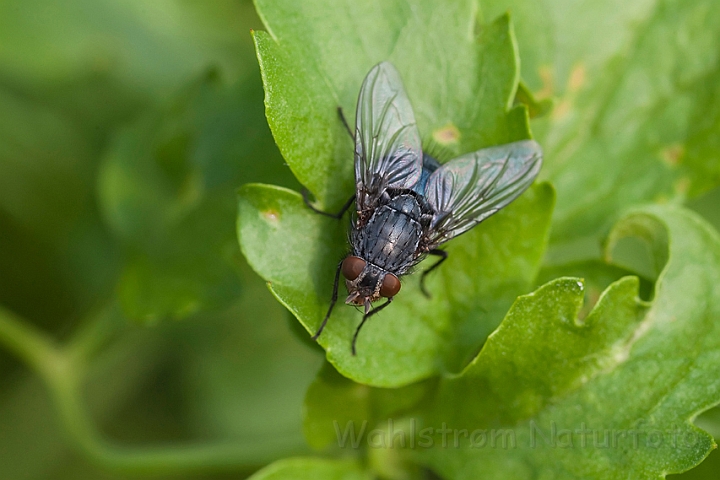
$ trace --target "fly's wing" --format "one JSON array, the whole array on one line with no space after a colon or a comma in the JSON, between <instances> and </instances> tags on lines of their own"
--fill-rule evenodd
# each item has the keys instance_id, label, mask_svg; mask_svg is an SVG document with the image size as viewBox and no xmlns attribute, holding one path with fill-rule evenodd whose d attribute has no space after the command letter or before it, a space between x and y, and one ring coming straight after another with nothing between
<instances>
[{"instance_id":1,"label":"fly's wing","mask_svg":"<svg viewBox=\"0 0 720 480\"><path fill-rule=\"evenodd\" d=\"M431 242L439 244L465 232L506 206L519 196L530 186L540 170L542 162L542 149L535 141L526 140L505 145L484 149L461 156L441 166L429 177L425 191L426 199L436 213L431 224Z\"/></svg>"},{"instance_id":2,"label":"fly's wing","mask_svg":"<svg viewBox=\"0 0 720 480\"><path fill-rule=\"evenodd\" d=\"M411 188L419 181L422 170L422 156L421 143L412 108L397 70L387 61L374 66L367 75L362 85L359 95L356 116L355 157L355 172L357 188L358 209L372 208L379 197L388 188Z\"/></svg>"}]
</instances>

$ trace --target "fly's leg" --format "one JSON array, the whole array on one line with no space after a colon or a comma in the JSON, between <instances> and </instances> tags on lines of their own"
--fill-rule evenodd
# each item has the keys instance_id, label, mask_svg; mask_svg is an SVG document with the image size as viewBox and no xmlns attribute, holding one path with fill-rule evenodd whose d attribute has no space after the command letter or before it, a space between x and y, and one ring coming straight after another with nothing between
<instances>
[{"instance_id":1,"label":"fly's leg","mask_svg":"<svg viewBox=\"0 0 720 480\"><path fill-rule=\"evenodd\" d=\"M333 218L337 219L341 219L344 214L351 206L355 199L355 195L353 194L337 213L331 213L320 210L313 206L310 201L307 190L303 189L302 192L304 202L310 209L319 214L327 216Z\"/></svg>"},{"instance_id":2,"label":"fly's leg","mask_svg":"<svg viewBox=\"0 0 720 480\"><path fill-rule=\"evenodd\" d=\"M420 286L421 290L425 297L431 298L430 294L427 290L425 286L425 281L426 275L435 269L441 264L448 258L448 254L446 251L438 249L433 249L429 251L428 250L428 254L437 256L441 257L437 262L428 269L423 272L420 281Z\"/></svg>"},{"instance_id":3,"label":"fly's leg","mask_svg":"<svg viewBox=\"0 0 720 480\"><path fill-rule=\"evenodd\" d=\"M361 323L357 327L353 337L352 344L352 355L355 356L356 354L356 341L359 333L364 324L369 317L377 313L389 305L392 301L394 297L389 297L387 301L383 304L371 310L363 316Z\"/></svg>"},{"instance_id":4,"label":"fly's leg","mask_svg":"<svg viewBox=\"0 0 720 480\"><path fill-rule=\"evenodd\" d=\"M345 117L342 107L338 107L338 109L337 109L339 117L348 133L353 140L355 139L355 135L349 125Z\"/></svg>"},{"instance_id":5,"label":"fly's leg","mask_svg":"<svg viewBox=\"0 0 720 480\"><path fill-rule=\"evenodd\" d=\"M309 199L307 190L303 189L302 192L304 202L310 209L319 214L333 218L340 219L352 204L355 198L355 194L346 202L338 213L330 213L318 209L312 205ZM343 113L342 107L338 107L337 109L339 117L343 124L349 135L354 139L354 135Z\"/></svg>"},{"instance_id":6,"label":"fly's leg","mask_svg":"<svg viewBox=\"0 0 720 480\"><path fill-rule=\"evenodd\" d=\"M337 213L331 213L320 210L313 206L309 198L307 190L303 189L302 194L304 202L308 208L319 214L340 220L355 200L355 194L352 195ZM336 270L334 280L333 291L330 305L326 315L317 331L311 339L317 340L324 328L337 301L340 272L341 272L342 262L340 262ZM354 136L346 120L341 107L338 107L338 114L349 135L354 138Z\"/></svg>"},{"instance_id":7,"label":"fly's leg","mask_svg":"<svg viewBox=\"0 0 720 480\"><path fill-rule=\"evenodd\" d=\"M336 270L335 274L332 297L330 305L326 315L316 333L312 336L312 340L317 340L324 328L338 299L338 290L340 271L341 273L342 262L340 262Z\"/></svg>"}]
</instances>

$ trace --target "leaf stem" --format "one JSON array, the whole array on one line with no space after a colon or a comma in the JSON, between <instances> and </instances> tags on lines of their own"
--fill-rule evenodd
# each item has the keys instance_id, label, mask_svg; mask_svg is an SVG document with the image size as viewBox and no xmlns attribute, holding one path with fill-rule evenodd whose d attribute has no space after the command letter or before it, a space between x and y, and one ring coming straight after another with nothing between
<instances>
[{"instance_id":1,"label":"leaf stem","mask_svg":"<svg viewBox=\"0 0 720 480\"><path fill-rule=\"evenodd\" d=\"M5 345L5 347L37 372L44 376L48 374L47 369L53 358L57 353L57 348L52 339L43 332L0 305L0 343Z\"/></svg>"},{"instance_id":2,"label":"leaf stem","mask_svg":"<svg viewBox=\"0 0 720 480\"><path fill-rule=\"evenodd\" d=\"M222 470L233 471L254 469L281 457L306 452L306 448L301 438L284 435L273 437L254 438L246 442L130 447L116 445L108 441L98 432L84 407L81 395L86 366L100 346L105 343L116 330L118 311L112 307L93 317L65 348L59 347L49 336L0 305L0 343L38 373L44 380L55 402L60 418L71 441L88 459L105 468L127 472L144 474L218 471Z\"/></svg>"},{"instance_id":3,"label":"leaf stem","mask_svg":"<svg viewBox=\"0 0 720 480\"><path fill-rule=\"evenodd\" d=\"M112 303L90 315L83 325L81 326L67 345L65 349L72 358L79 363L86 363L92 358L118 333L127 325L119 306L116 302Z\"/></svg>"}]
</instances>

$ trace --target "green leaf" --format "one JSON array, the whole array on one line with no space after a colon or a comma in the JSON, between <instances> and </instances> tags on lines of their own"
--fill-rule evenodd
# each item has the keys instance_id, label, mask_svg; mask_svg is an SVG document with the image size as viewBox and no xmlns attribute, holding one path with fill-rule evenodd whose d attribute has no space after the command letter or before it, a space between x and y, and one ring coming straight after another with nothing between
<instances>
[{"instance_id":1,"label":"green leaf","mask_svg":"<svg viewBox=\"0 0 720 480\"><path fill-rule=\"evenodd\" d=\"M596 304L605 290L613 283L620 278L632 275L638 275L638 270L620 267L614 257L612 261L598 260L590 260L556 266L544 266L541 270L536 281L538 287L555 279L565 276L579 277L584 283L584 302L578 318L584 319ZM653 277L639 278L639 292L640 298L648 300L652 297L652 293L657 275Z\"/></svg>"},{"instance_id":2,"label":"green leaf","mask_svg":"<svg viewBox=\"0 0 720 480\"><path fill-rule=\"evenodd\" d=\"M352 143L336 114L340 105L351 119L362 78L375 63L389 59L400 69L426 147L450 155L528 137L526 107L511 107L518 82L516 48L508 16L485 25L476 23L476 5L469 1L440 7L432 2L392 3L378 1L374 6L321 2L259 2L257 7L269 32L254 33L266 94L266 115L276 141L293 173L327 206L340 205L354 192ZM554 193L547 184L533 189L514 205L448 246L450 259L428 283L434 299L420 298L415 277L411 277L393 305L364 327L358 341L359 356L350 356L350 340L360 317L354 311L339 304L320 339L330 361L343 374L362 383L379 386L399 386L445 371L458 371L470 360L516 296L530 288L543 253ZM241 189L238 232L242 248L252 267L268 282L273 293L298 318L308 332L314 333L328 308L335 267L346 251L346 224L314 215L294 192L256 185ZM442 133L451 130L456 134L449 140Z\"/></svg>"},{"instance_id":3,"label":"green leaf","mask_svg":"<svg viewBox=\"0 0 720 480\"><path fill-rule=\"evenodd\" d=\"M398 68L405 84L424 143L429 146L438 144L447 154L459 154L487 146L529 138L525 107L510 108L518 84L518 65L514 35L507 15L485 25L476 23L477 5L472 0L442 4L426 0L407 2L375 0L363 3L322 0L307 2L258 0L255 5L268 31L254 34L266 95L265 102L268 122L281 152L298 179L328 206L341 205L353 189L352 143L336 114L340 106L352 124L360 84L372 65L388 59ZM453 132L449 140L443 132Z\"/></svg>"},{"instance_id":4,"label":"green leaf","mask_svg":"<svg viewBox=\"0 0 720 480\"><path fill-rule=\"evenodd\" d=\"M82 214L87 214L85 205L92 192L92 178L89 166L93 151L90 143L83 133L71 119L59 112L2 89L0 93L0 102L3 106L0 124L0 207L14 217L25 227L45 237L66 234L67 225L75 223Z\"/></svg>"},{"instance_id":5,"label":"green leaf","mask_svg":"<svg viewBox=\"0 0 720 480\"><path fill-rule=\"evenodd\" d=\"M529 118L541 117L547 114L552 110L553 104L552 99L549 98L537 99L531 90L521 81L518 85L518 87L515 98L515 104L523 104L527 106Z\"/></svg>"},{"instance_id":6,"label":"green leaf","mask_svg":"<svg viewBox=\"0 0 720 480\"><path fill-rule=\"evenodd\" d=\"M104 230L101 219L94 207L94 178L96 148L91 137L71 115L29 95L23 95L0 84L0 213L0 299L2 303L49 329L91 308L111 294L118 271L118 248Z\"/></svg>"},{"instance_id":7,"label":"green leaf","mask_svg":"<svg viewBox=\"0 0 720 480\"><path fill-rule=\"evenodd\" d=\"M686 210L667 207L648 207L631 213L615 226L608 243L608 256L621 238L632 236L646 243L656 262L666 262L656 286L652 305L637 299L638 278L626 277L611 285L585 320L576 320L584 298L582 281L564 277L549 283L530 295L518 299L498 330L490 337L478 357L458 376L445 378L430 413L423 416L426 424L436 427L446 424L459 448L436 448L423 454L433 468L449 478L497 477L514 478L657 478L694 467L715 447L712 437L690 424L697 414L720 402L720 384L716 381L720 365L720 237L706 223Z\"/></svg>"},{"instance_id":8,"label":"green leaf","mask_svg":"<svg viewBox=\"0 0 720 480\"><path fill-rule=\"evenodd\" d=\"M119 293L128 316L146 321L155 321L167 317L181 318L204 309L222 307L237 297L240 288L237 270L239 255L234 231L235 203L233 192L240 182L272 179L292 186L294 182L277 154L266 126L256 121L262 114L260 85L239 82L229 86L220 80L216 72L212 71L179 92L168 102L144 115L115 138L104 159L99 174L99 193L102 210L108 223L119 238L123 240L128 254L128 260L120 282Z\"/></svg>"},{"instance_id":9,"label":"green leaf","mask_svg":"<svg viewBox=\"0 0 720 480\"><path fill-rule=\"evenodd\" d=\"M304 434L310 446L317 449L322 449L344 440L348 446L352 446L353 440L349 428L354 429L352 434L360 439L362 429L366 432L375 428L378 423L386 422L389 417L396 416L413 407L437 384L434 380L416 383L400 388L388 389L372 387L356 383L340 375L329 363L325 363L306 393L304 404Z\"/></svg>"},{"instance_id":10,"label":"green leaf","mask_svg":"<svg viewBox=\"0 0 720 480\"><path fill-rule=\"evenodd\" d=\"M720 209L717 208L720 203L720 187L716 187L716 188L702 195L688 204L688 208L689 208L698 213L712 225L716 230L720 230Z\"/></svg>"},{"instance_id":11,"label":"green leaf","mask_svg":"<svg viewBox=\"0 0 720 480\"><path fill-rule=\"evenodd\" d=\"M533 122L533 128L546 153L546 165L541 175L553 182L558 192L558 202L554 217L549 258L554 264L599 256L601 239L625 209L642 202L681 202L720 184L720 144L717 133L720 128L720 35L720 3L713 0L653 0L638 2L580 2L564 1L484 0L481 7L488 17L511 10L517 31L522 61L522 75L538 98L556 97L555 108L551 115Z\"/></svg>"},{"instance_id":12,"label":"green leaf","mask_svg":"<svg viewBox=\"0 0 720 480\"><path fill-rule=\"evenodd\" d=\"M122 268L122 250L98 212L96 177L99 160L119 126L126 124L210 65L218 66L234 78L256 71L253 46L247 33L251 23L258 24L249 1L220 0L211 6L160 0L149 7L142 1L113 2L89 0L70 0L54 5L29 2L0 1L0 233L0 299L5 305L33 320L39 326L66 331L68 326L109 299L114 293ZM234 210L233 186L226 191L230 209ZM264 128L261 108L256 121L247 123ZM233 216L229 216L224 229L229 231ZM156 262L151 268L162 269Z\"/></svg>"},{"instance_id":13,"label":"green leaf","mask_svg":"<svg viewBox=\"0 0 720 480\"><path fill-rule=\"evenodd\" d=\"M361 316L357 311L341 304L336 307L318 342L326 349L328 359L342 374L362 383L378 386L399 386L446 371L458 371L475 354L487 335L493 330L516 297L530 288L542 257L554 196L549 184L541 184L531 189L515 203L463 236L448 244L449 258L436 275L428 278L428 288L434 295L429 300L419 292L418 275L407 277L403 289L391 306L364 327L357 342L358 356L351 356L350 341ZM239 202L238 232L241 248L251 266L268 282L272 292L300 321L310 334L316 331L329 306L335 268L346 251L346 223L315 214L305 206L300 195L292 191L265 185L247 185L240 189Z\"/></svg>"},{"instance_id":14,"label":"green leaf","mask_svg":"<svg viewBox=\"0 0 720 480\"><path fill-rule=\"evenodd\" d=\"M675 480L715 480L717 477L717 473L720 468L720 452L716 449L709 455L707 459L698 466L689 471L684 473L680 476L671 477Z\"/></svg>"},{"instance_id":15,"label":"green leaf","mask_svg":"<svg viewBox=\"0 0 720 480\"><path fill-rule=\"evenodd\" d=\"M145 95L162 95L184 84L209 65L216 65L235 74L246 69L249 46L245 36L253 18L250 2L232 2L220 0L211 7L191 3L176 3L166 0L157 0L151 9L141 0L130 0L122 3L88 0L70 0L57 5L24 4L19 8L11 2L0 3L0 62L3 72L12 80L18 79L25 85L49 87L55 91L69 80L106 74L136 92ZM115 100L103 96L92 110L102 112ZM81 95L81 102L88 98ZM56 97L52 101L64 101Z\"/></svg>"},{"instance_id":16,"label":"green leaf","mask_svg":"<svg viewBox=\"0 0 720 480\"><path fill-rule=\"evenodd\" d=\"M333 460L317 458L288 458L273 463L259 471L249 479L254 480L348 480L369 480L373 478L368 473L364 472L356 462L347 460Z\"/></svg>"},{"instance_id":17,"label":"green leaf","mask_svg":"<svg viewBox=\"0 0 720 480\"><path fill-rule=\"evenodd\" d=\"M265 284L246 264L241 270L242 291L235 303L222 312L209 312L177 324L181 329L170 328L163 336L171 335L179 357L173 363L180 376L178 383L183 389L179 396L185 398L186 418L192 426L192 430L208 438L233 438L249 444L267 445L266 458L277 459L284 445L297 445L292 449L285 447L285 451L301 454L310 451L303 437L303 420L300 414L306 392L324 360L321 356L298 341L292 331L287 328L289 322L297 323L269 292Z\"/></svg>"}]
</instances>

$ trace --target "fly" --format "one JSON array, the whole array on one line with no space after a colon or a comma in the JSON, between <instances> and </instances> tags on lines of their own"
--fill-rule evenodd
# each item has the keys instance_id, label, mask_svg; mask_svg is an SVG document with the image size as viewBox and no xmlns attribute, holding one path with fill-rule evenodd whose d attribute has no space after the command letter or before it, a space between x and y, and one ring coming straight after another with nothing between
<instances>
[{"instance_id":1,"label":"fly","mask_svg":"<svg viewBox=\"0 0 720 480\"><path fill-rule=\"evenodd\" d=\"M423 153L413 110L398 73L392 64L384 62L372 68L364 80L360 90L356 112L356 127L354 136L341 114L341 118L356 142L354 156L356 192L336 215L323 212L313 207L305 195L305 203L316 212L339 219L354 201L356 208L350 230L351 253L340 262L335 272L333 292L329 309L313 339L317 339L322 332L337 301L339 280L342 273L349 294L345 303L364 307L364 315L352 338L352 354L355 355L358 334L368 318L387 307L402 288L400 279L429 254L439 257L438 261L422 273L420 284L423 294L429 296L424 284L427 274L436 269L448 256L439 246L477 225L516 199L532 184L542 165L542 150L534 140L526 140L480 150L462 155L442 165L429 155ZM384 297L385 302L373 309L372 303Z\"/></svg>"}]
</instances>

